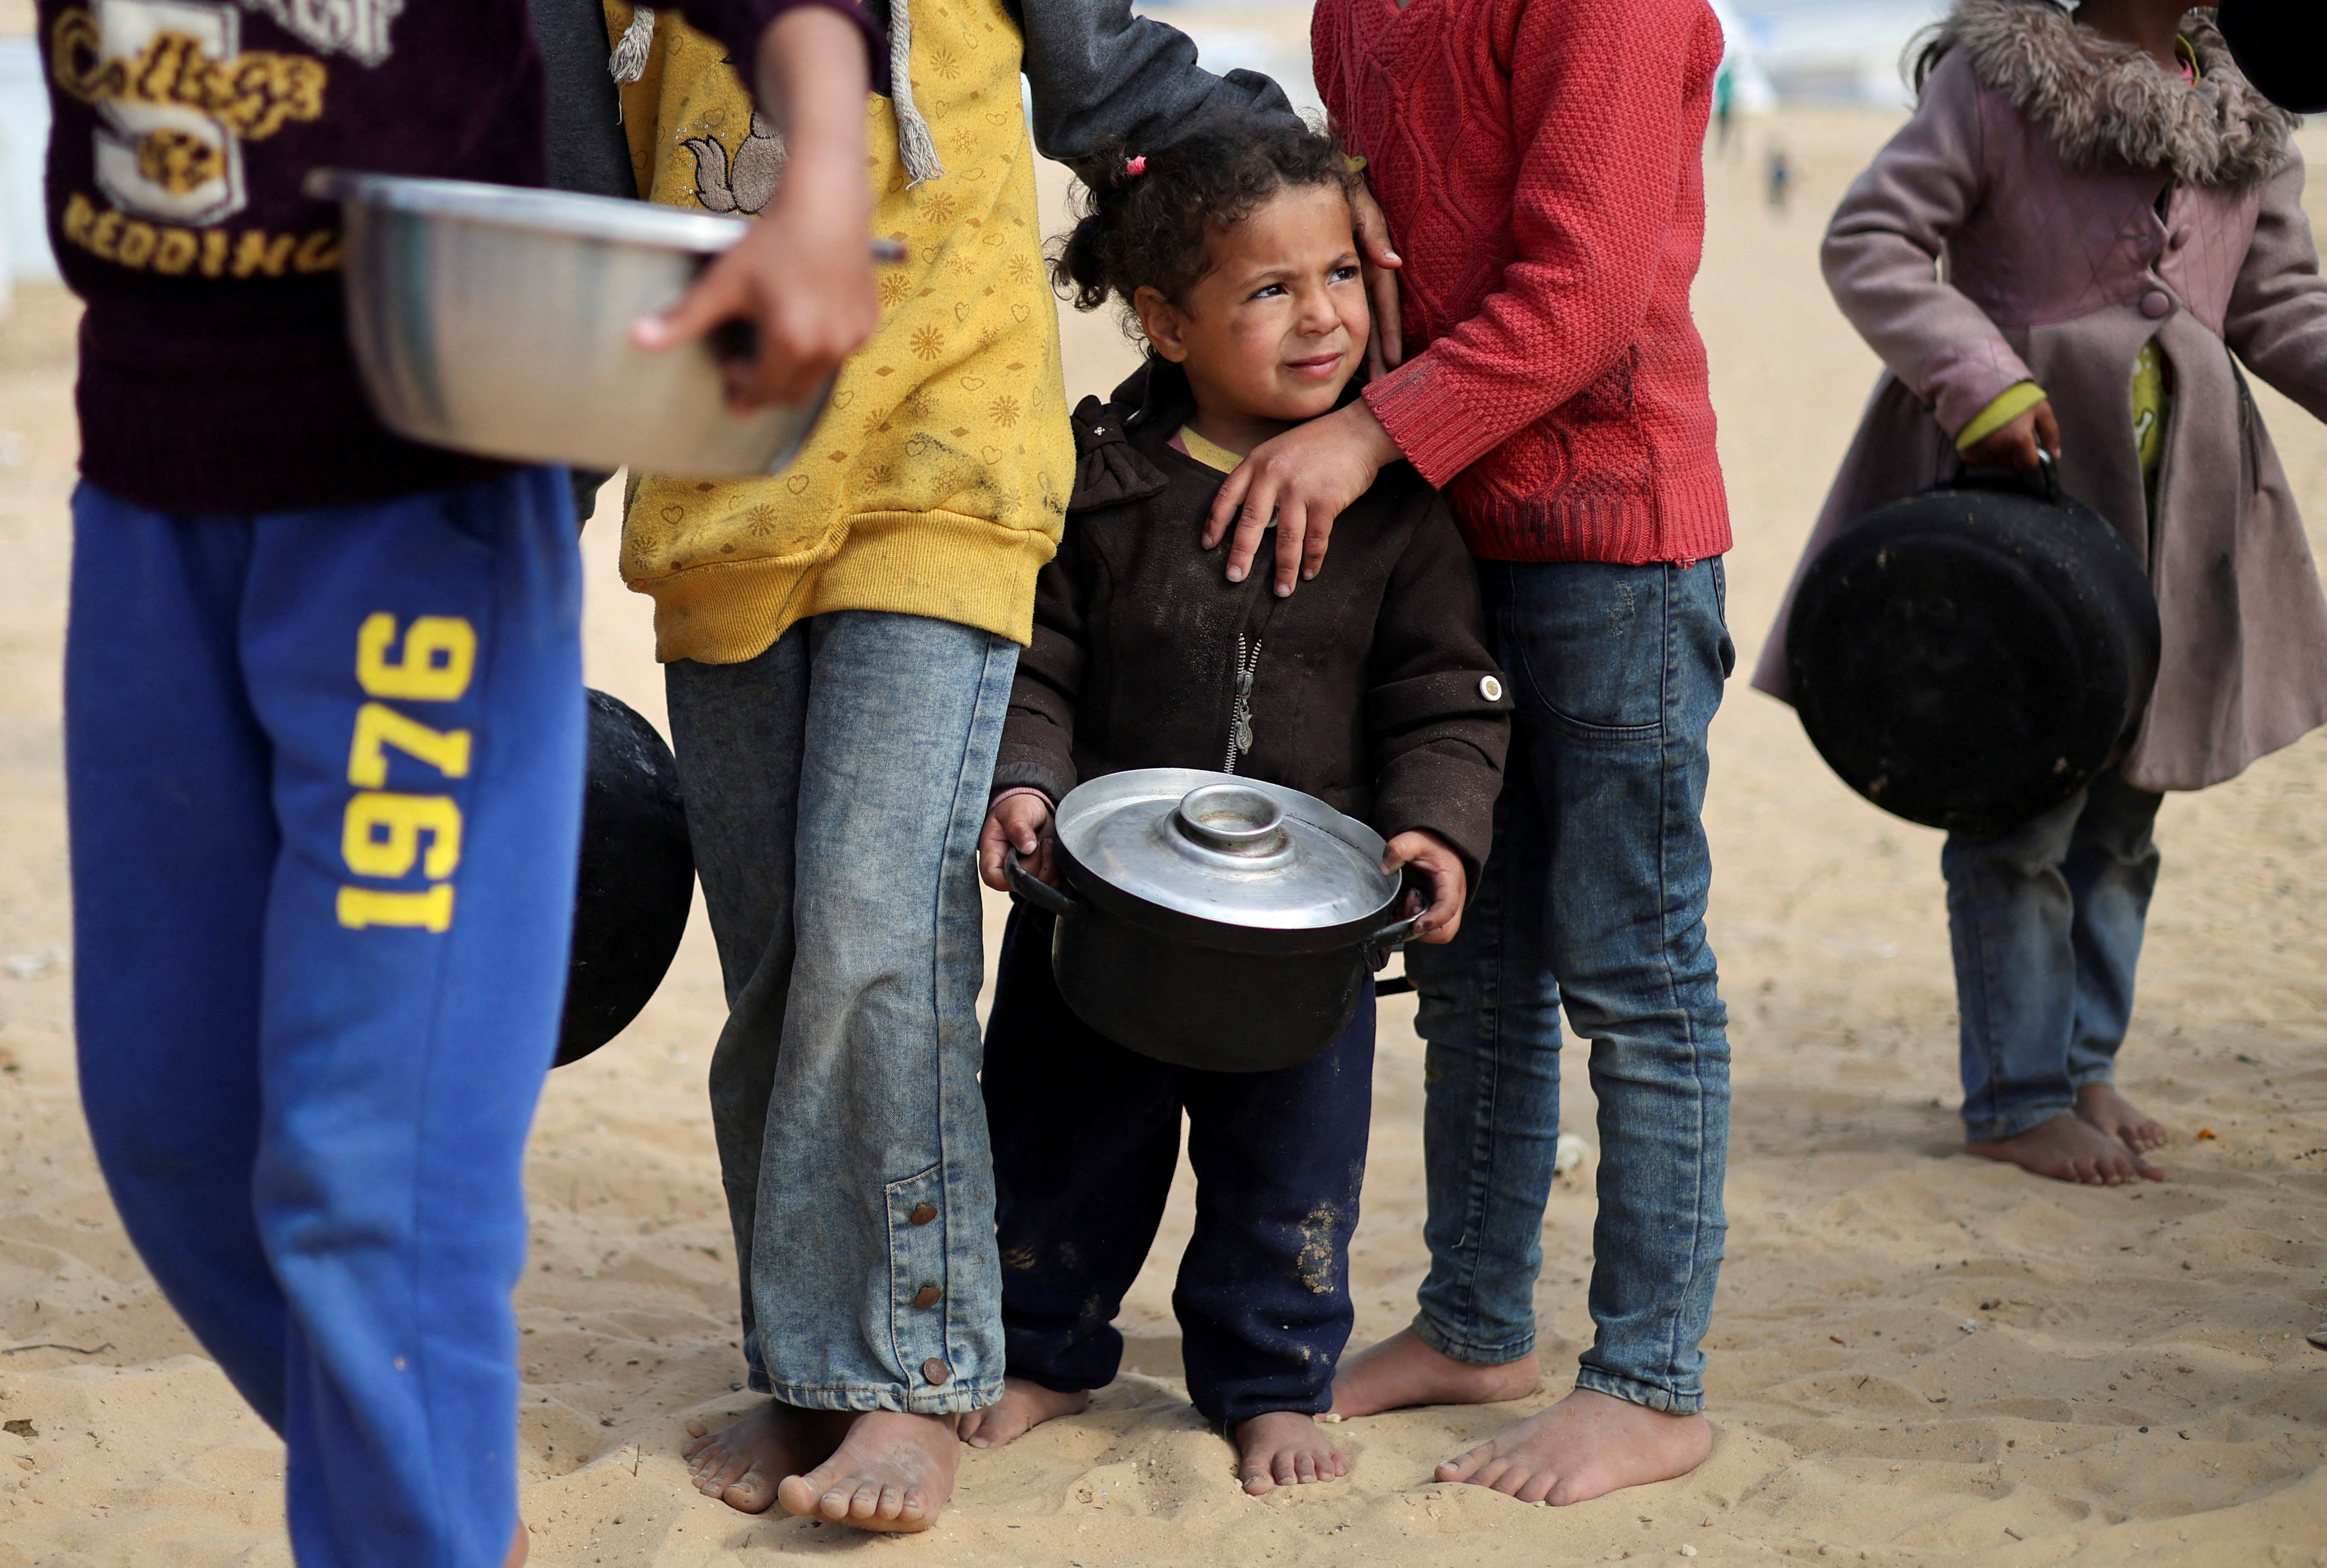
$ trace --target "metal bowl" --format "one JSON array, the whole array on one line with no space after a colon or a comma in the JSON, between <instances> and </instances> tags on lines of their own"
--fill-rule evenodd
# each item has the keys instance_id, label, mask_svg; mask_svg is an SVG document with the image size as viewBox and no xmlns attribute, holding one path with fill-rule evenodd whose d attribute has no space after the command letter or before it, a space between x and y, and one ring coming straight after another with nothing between
<instances>
[{"instance_id":1,"label":"metal bowl","mask_svg":"<svg viewBox=\"0 0 2327 1568\"><path fill-rule=\"evenodd\" d=\"M342 202L346 297L351 342L375 411L388 426L415 441L496 458L708 478L766 475L791 462L829 400L829 380L811 401L736 415L727 408L720 356L750 354L749 331L653 353L630 342L631 324L677 303L706 264L750 231L746 221L619 199L473 182L317 170L306 181L309 196Z\"/></svg>"}]
</instances>

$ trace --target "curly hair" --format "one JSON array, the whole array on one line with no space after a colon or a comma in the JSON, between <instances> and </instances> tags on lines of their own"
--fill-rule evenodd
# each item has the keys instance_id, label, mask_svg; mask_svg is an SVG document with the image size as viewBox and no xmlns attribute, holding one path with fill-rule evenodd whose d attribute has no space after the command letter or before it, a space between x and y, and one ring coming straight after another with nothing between
<instances>
[{"instance_id":1,"label":"curly hair","mask_svg":"<svg viewBox=\"0 0 2327 1568\"><path fill-rule=\"evenodd\" d=\"M1210 237L1244 219L1285 188L1326 187L1350 195L1360 180L1334 135L1303 125L1239 116L1211 122L1205 130L1133 161L1121 139L1110 138L1072 166L1080 182L1079 224L1055 243L1051 266L1055 285L1081 311L1097 310L1114 297L1126 306L1126 329L1137 333L1130 304L1138 289L1150 286L1177 306L1212 268Z\"/></svg>"}]
</instances>

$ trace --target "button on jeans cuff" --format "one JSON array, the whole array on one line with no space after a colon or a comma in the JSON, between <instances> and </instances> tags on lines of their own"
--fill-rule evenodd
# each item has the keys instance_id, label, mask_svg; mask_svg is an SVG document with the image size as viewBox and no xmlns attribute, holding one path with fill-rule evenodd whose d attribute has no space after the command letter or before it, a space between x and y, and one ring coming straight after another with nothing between
<instances>
[{"instance_id":1,"label":"button on jeans cuff","mask_svg":"<svg viewBox=\"0 0 2327 1568\"><path fill-rule=\"evenodd\" d=\"M1619 1377L1585 1366L1578 1370L1575 1386L1580 1389L1587 1389L1666 1414L1692 1414L1702 1413L1705 1401L1701 1388L1677 1394L1629 1378Z\"/></svg>"},{"instance_id":2,"label":"button on jeans cuff","mask_svg":"<svg viewBox=\"0 0 2327 1568\"><path fill-rule=\"evenodd\" d=\"M1537 1335L1531 1330L1522 1338L1491 1346L1476 1345L1448 1335L1425 1315L1417 1315L1411 1326L1417 1338L1426 1346L1454 1360L1475 1366L1498 1366L1525 1358L1536 1349Z\"/></svg>"}]
</instances>

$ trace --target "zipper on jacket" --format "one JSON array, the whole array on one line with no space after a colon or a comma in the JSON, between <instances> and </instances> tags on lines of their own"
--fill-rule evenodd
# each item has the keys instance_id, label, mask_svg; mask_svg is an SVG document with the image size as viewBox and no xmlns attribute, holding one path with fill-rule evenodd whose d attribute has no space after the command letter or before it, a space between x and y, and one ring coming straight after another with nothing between
<instances>
[{"instance_id":1,"label":"zipper on jacket","mask_svg":"<svg viewBox=\"0 0 2327 1568\"><path fill-rule=\"evenodd\" d=\"M1238 656L1229 736L1222 771L1235 774L1240 757L1253 748L1254 741L1250 696L1262 644L1240 632L1237 639Z\"/></svg>"}]
</instances>

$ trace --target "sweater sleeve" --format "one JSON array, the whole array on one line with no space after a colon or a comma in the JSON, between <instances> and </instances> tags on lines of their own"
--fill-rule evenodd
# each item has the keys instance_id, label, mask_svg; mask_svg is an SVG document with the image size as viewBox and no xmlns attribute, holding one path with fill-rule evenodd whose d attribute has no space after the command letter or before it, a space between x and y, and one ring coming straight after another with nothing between
<instances>
[{"instance_id":1,"label":"sweater sleeve","mask_svg":"<svg viewBox=\"0 0 2327 1568\"><path fill-rule=\"evenodd\" d=\"M1186 34L1159 21L1132 15L1129 0L1004 0L1021 25L1035 145L1045 156L1068 161L1089 154L1105 135L1121 136L1137 152L1182 137L1211 116L1239 111L1289 121L1296 117L1282 89L1268 77L1239 69L1220 76L1199 68L1197 46Z\"/></svg>"},{"instance_id":2,"label":"sweater sleeve","mask_svg":"<svg viewBox=\"0 0 2327 1568\"><path fill-rule=\"evenodd\" d=\"M1717 46L1717 23L1700 0L1571 0L1521 6L1509 53L1511 136L1520 145L1509 228L1514 256L1475 313L1366 390L1365 398L1404 453L1433 485L1443 486L1471 463L1578 396L1614 366L1635 342L1659 280L1687 171L1702 156L1693 135L1692 83L1710 69L1700 56Z\"/></svg>"},{"instance_id":3,"label":"sweater sleeve","mask_svg":"<svg viewBox=\"0 0 2327 1568\"><path fill-rule=\"evenodd\" d=\"M2034 376L1981 308L1939 275L1945 244L1986 196L1980 88L1968 61L1957 50L1934 68L1916 113L1849 189L1829 228L1823 249L1824 275L1842 312L1898 378L1929 406L1949 437L1957 436L2005 392Z\"/></svg>"},{"instance_id":4,"label":"sweater sleeve","mask_svg":"<svg viewBox=\"0 0 2327 1568\"><path fill-rule=\"evenodd\" d=\"M1423 514L1385 589L1369 655L1365 723L1376 771L1374 826L1387 838L1410 829L1425 829L1444 839L1463 855L1473 888L1491 848L1492 820L1509 742L1512 700L1487 648L1474 565L1443 499L1416 484Z\"/></svg>"},{"instance_id":5,"label":"sweater sleeve","mask_svg":"<svg viewBox=\"0 0 2327 1568\"><path fill-rule=\"evenodd\" d=\"M1032 640L1019 658L991 788L995 793L1020 786L1040 789L1057 803L1079 782L1073 754L1076 708L1088 663L1089 608L1099 564L1083 529L1070 517L1060 549L1037 577Z\"/></svg>"},{"instance_id":6,"label":"sweater sleeve","mask_svg":"<svg viewBox=\"0 0 2327 1568\"><path fill-rule=\"evenodd\" d=\"M2298 154L2265 187L2256 229L2231 295L2225 321L2224 341L2258 377L2320 418L2327 420L2327 280L2322 280L2314 237L2302 201L2306 174Z\"/></svg>"}]
</instances>

